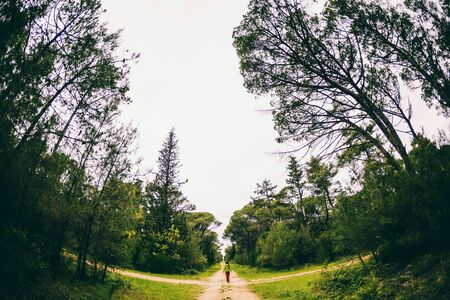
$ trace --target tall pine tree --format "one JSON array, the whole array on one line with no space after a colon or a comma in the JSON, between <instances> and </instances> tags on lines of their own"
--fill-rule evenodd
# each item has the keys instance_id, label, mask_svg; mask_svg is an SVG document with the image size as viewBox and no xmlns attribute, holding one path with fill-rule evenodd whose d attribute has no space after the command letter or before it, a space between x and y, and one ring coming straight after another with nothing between
<instances>
[{"instance_id":1,"label":"tall pine tree","mask_svg":"<svg viewBox=\"0 0 450 300\"><path fill-rule=\"evenodd\" d=\"M182 194L180 190L181 184L186 183L179 180L179 170L181 166L179 155L178 139L177 139L173 127L164 142L162 148L159 152L159 156L157 161L158 167L154 180L147 185L146 190L146 197L145 201L147 216L151 224L152 230L159 231L163 231L168 229L173 225L179 228L183 226L185 213L194 209L194 207Z\"/></svg>"},{"instance_id":2,"label":"tall pine tree","mask_svg":"<svg viewBox=\"0 0 450 300\"><path fill-rule=\"evenodd\" d=\"M145 218L141 239L137 246L135 256L134 263L137 267L153 271L163 272L170 271L179 271L182 267L182 251L188 232L186 217L188 212L192 211L195 207L183 195L179 188L186 182L180 180L179 175L180 162L178 142L173 127L164 142L157 161L158 168L155 174L154 180L148 183L145 191L144 202Z\"/></svg>"}]
</instances>

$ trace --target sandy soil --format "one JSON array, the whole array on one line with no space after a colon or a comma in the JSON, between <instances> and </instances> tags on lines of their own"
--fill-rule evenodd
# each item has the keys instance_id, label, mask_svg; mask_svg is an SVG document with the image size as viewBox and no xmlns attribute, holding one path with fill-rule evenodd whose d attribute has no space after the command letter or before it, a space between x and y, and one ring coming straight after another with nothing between
<instances>
[{"instance_id":1,"label":"sandy soil","mask_svg":"<svg viewBox=\"0 0 450 300\"><path fill-rule=\"evenodd\" d=\"M223 300L227 299L240 300L257 300L259 299L256 295L248 290L247 283L238 277L235 272L231 272L230 284L225 281L225 275L223 271L219 271L209 278L208 282L209 284L204 293L200 296L199 300Z\"/></svg>"}]
</instances>

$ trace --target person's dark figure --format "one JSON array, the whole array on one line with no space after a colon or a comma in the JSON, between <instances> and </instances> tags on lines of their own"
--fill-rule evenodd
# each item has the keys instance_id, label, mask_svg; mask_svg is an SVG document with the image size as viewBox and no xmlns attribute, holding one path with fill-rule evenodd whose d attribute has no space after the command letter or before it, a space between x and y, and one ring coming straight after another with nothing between
<instances>
[{"instance_id":1,"label":"person's dark figure","mask_svg":"<svg viewBox=\"0 0 450 300\"><path fill-rule=\"evenodd\" d=\"M229 283L230 281L230 277L231 269L229 261L226 261L225 263L224 270L226 277L227 282Z\"/></svg>"}]
</instances>

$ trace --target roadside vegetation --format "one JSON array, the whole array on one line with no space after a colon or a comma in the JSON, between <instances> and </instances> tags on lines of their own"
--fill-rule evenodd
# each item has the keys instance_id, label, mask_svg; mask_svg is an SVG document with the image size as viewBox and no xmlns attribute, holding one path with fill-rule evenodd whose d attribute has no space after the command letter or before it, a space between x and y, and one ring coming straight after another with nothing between
<instances>
[{"instance_id":1,"label":"roadside vegetation","mask_svg":"<svg viewBox=\"0 0 450 300\"><path fill-rule=\"evenodd\" d=\"M248 287L262 299L305 299L303 300L312 299L324 299L314 295L313 289L314 285L321 277L320 272L315 274L307 275L279 281L269 282L258 284L252 284Z\"/></svg>"},{"instance_id":2,"label":"roadside vegetation","mask_svg":"<svg viewBox=\"0 0 450 300\"><path fill-rule=\"evenodd\" d=\"M320 280L313 285L315 294L321 299L423 299L449 299L450 295L450 285L449 281L450 271L450 253L435 253L422 256L415 259L409 264L404 267L399 268L398 265L378 264L373 260L366 264L365 266L361 265L348 269L342 269L331 272L324 273Z\"/></svg>"},{"instance_id":3,"label":"roadside vegetation","mask_svg":"<svg viewBox=\"0 0 450 300\"><path fill-rule=\"evenodd\" d=\"M268 268L232 263L232 268L238 275L241 278L248 280L271 278L300 273L311 271L322 270L326 271L328 268L336 266L345 263L358 264L359 262L356 257L345 257L331 263L321 264L309 264L301 266L295 266L288 269L278 269Z\"/></svg>"},{"instance_id":4,"label":"roadside vegetation","mask_svg":"<svg viewBox=\"0 0 450 300\"><path fill-rule=\"evenodd\" d=\"M112 299L197 299L205 287L198 285L180 284L159 282L124 276L114 273L109 272L107 277L103 280L97 280L93 278L82 280L73 276L76 265L71 258L66 260L66 268L62 268L58 274L54 276L46 278L36 284L31 283L26 294L28 299L48 299L52 300L67 299L75 300L82 299L103 300ZM180 279L203 280L209 277L221 268L220 264L216 264L202 271L195 274L158 274L129 270L136 273L173 279Z\"/></svg>"},{"instance_id":5,"label":"roadside vegetation","mask_svg":"<svg viewBox=\"0 0 450 300\"><path fill-rule=\"evenodd\" d=\"M180 166L177 139L172 129L163 144L153 175L149 176L148 171L138 168L140 162L135 157L137 130L131 124L122 124L120 114L124 105L130 104L128 75L131 66L139 57L119 46L120 32L111 32L103 21L104 12L100 0L78 1L60 0L15 1L0 1L0 266L2 280L0 290L3 299L31 299L35 293L46 290L55 285L48 297L67 298L63 276L72 276L74 281L100 287L91 289L92 297L108 286L108 268L116 266L138 268L145 271L192 274L206 269L221 259L217 234L212 230L220 224L211 213L197 211L181 191ZM74 268L67 266L63 252L64 248L76 256Z\"/></svg>"},{"instance_id":6,"label":"roadside vegetation","mask_svg":"<svg viewBox=\"0 0 450 300\"><path fill-rule=\"evenodd\" d=\"M125 285L125 287L117 290L112 294L111 299L116 300L122 299L127 300L141 299L154 300L164 299L171 300L193 300L198 299L198 297L202 292L204 288L198 285L176 284L157 282L134 278L122 278Z\"/></svg>"},{"instance_id":7,"label":"roadside vegetation","mask_svg":"<svg viewBox=\"0 0 450 300\"><path fill-rule=\"evenodd\" d=\"M364 265L359 262L351 265L332 270L316 266L297 270L301 271L320 270L321 272L273 281L269 278L292 274L288 272L282 272L266 270L262 271L257 269L236 265L235 268L240 276L249 280L265 278L270 281L260 283L251 283L248 287L262 299L389 299L449 299L450 254L426 255L414 260L409 264L401 269L397 265L377 264L373 258L366 260Z\"/></svg>"},{"instance_id":8,"label":"roadside vegetation","mask_svg":"<svg viewBox=\"0 0 450 300\"><path fill-rule=\"evenodd\" d=\"M221 270L221 266L220 262L215 264L210 266L206 269L202 271L197 271L193 270L192 272L188 273L177 274L157 273L146 272L133 269L130 269L124 268L124 270L140 274L149 275L166 278L177 279L181 279L202 280L212 276L212 275L220 270Z\"/></svg>"},{"instance_id":9,"label":"roadside vegetation","mask_svg":"<svg viewBox=\"0 0 450 300\"><path fill-rule=\"evenodd\" d=\"M103 281L73 279L73 273L68 273L64 274L58 274L57 278L50 278L46 281L35 287L31 286L32 290L27 295L28 299L42 299L57 300L62 299L79 300L83 299L87 300L128 299L178 299L195 300L201 293L204 287L197 285L177 284L157 282L111 274Z\"/></svg>"},{"instance_id":10,"label":"roadside vegetation","mask_svg":"<svg viewBox=\"0 0 450 300\"><path fill-rule=\"evenodd\" d=\"M239 277L248 280L252 280L270 278L287 275L290 275L298 273L305 272L313 270L321 269L321 266L315 265L311 265L300 267L293 268L288 270L276 270L268 268L259 268L246 265L232 264L232 269L237 273Z\"/></svg>"},{"instance_id":11,"label":"roadside vegetation","mask_svg":"<svg viewBox=\"0 0 450 300\"><path fill-rule=\"evenodd\" d=\"M94 280L86 280L74 279L73 273L65 272L60 272L56 276L45 278L41 278L39 282L31 282L24 294L26 295L26 299L37 299L60 300L60 299L75 300L81 299L86 300L92 300L96 299L103 300L110 299L117 290L128 290L128 284L118 276L112 276L102 281Z\"/></svg>"},{"instance_id":12,"label":"roadside vegetation","mask_svg":"<svg viewBox=\"0 0 450 300\"><path fill-rule=\"evenodd\" d=\"M360 264L360 262L351 257L347 257L335 262L328 264L312 264L300 267L295 267L288 270L275 270L271 268L254 267L246 265L233 264L233 270L237 273L239 277L246 279L250 283L249 288L262 299L321 299L325 296L318 292L317 285L331 272L329 268L334 266L343 265L339 268L348 270L354 266ZM307 272L314 271L314 273L273 281L271 279L283 276ZM251 282L254 280L264 280L260 283L256 282ZM347 265L341 264L350 263Z\"/></svg>"},{"instance_id":13,"label":"roadside vegetation","mask_svg":"<svg viewBox=\"0 0 450 300\"><path fill-rule=\"evenodd\" d=\"M252 93L269 97L278 142L287 143L300 154L289 156L285 185L278 187L268 179L259 182L247 205L234 212L224 234L233 244L226 249L226 258L243 265L281 270L312 263L319 264L333 261L343 256L356 255L362 266L324 274L314 291L320 299L327 297L365 299L446 297L450 279L441 267L450 248L450 200L450 137L445 129L432 137L417 128L421 112L413 108L426 103L437 114L447 117L450 107L450 94L447 3L443 1L413 0L396 3L381 3L376 1L342 0L325 1L323 8L307 1L251 0L247 12L233 32L234 44L240 60L240 68L245 87ZM273 283L273 291L296 289L287 282ZM368 264L362 259L363 253L371 253L372 261ZM275 292L266 297L296 297ZM250 269L241 268L243 276L252 277ZM256 288L261 292L269 292L263 284ZM419 265L422 273L414 271Z\"/></svg>"}]
</instances>

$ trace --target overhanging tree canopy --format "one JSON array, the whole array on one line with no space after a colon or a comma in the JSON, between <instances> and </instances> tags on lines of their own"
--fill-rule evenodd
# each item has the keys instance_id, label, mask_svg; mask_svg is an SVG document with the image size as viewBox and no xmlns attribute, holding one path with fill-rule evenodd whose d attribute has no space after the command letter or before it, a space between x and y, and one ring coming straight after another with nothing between
<instances>
[{"instance_id":1,"label":"overhanging tree canopy","mask_svg":"<svg viewBox=\"0 0 450 300\"><path fill-rule=\"evenodd\" d=\"M412 172L412 166L400 134L404 132L415 138L416 133L411 123L411 111L409 106L404 107L401 97L398 77L389 65L377 63L371 59L365 49L364 41L354 29L351 20L340 15L334 7L328 6L318 15L311 15L303 4L294 0L272 0L268 1L250 1L249 10L240 24L233 32L234 45L240 58L241 70L247 90L256 94L272 96L273 115L280 142L289 140L306 142L305 147L321 146L322 154L339 153L351 147L359 147L369 145L376 148L393 166L400 167L391 151L390 146L400 156L407 170Z\"/></svg>"}]
</instances>

